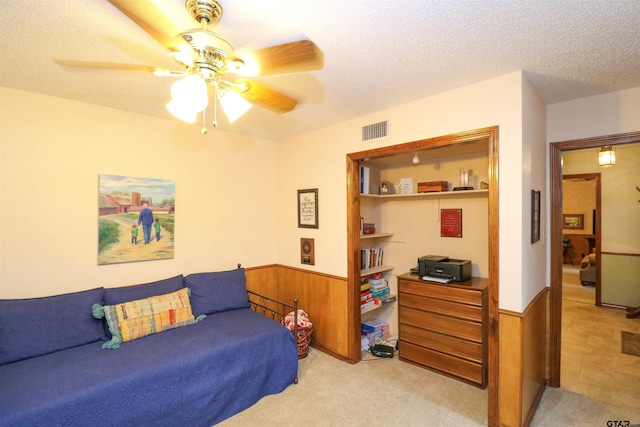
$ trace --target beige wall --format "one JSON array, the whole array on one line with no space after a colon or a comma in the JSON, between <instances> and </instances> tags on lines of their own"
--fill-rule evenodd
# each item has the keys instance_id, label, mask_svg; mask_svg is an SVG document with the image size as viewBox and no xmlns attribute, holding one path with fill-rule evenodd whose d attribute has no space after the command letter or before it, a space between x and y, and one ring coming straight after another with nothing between
<instances>
[{"instance_id":1,"label":"beige wall","mask_svg":"<svg viewBox=\"0 0 640 427\"><path fill-rule=\"evenodd\" d=\"M589 149L563 152L563 174L572 174L596 172L601 173L602 234L601 251L606 252L629 254L640 253L640 227L634 226L638 220L639 193L634 189L638 183L635 178L640 172L640 144L616 146L617 161L615 166L605 168L597 166L597 149ZM547 142L553 142L640 131L640 87L620 91L547 106ZM608 255L602 266L602 302L616 304L634 306L638 305L637 282L633 281L634 274L620 274L621 269L632 273L639 268L640 256ZM615 287L611 289L610 283L615 283ZM626 264L626 268L619 264Z\"/></svg>"},{"instance_id":2,"label":"beige wall","mask_svg":"<svg viewBox=\"0 0 640 427\"><path fill-rule=\"evenodd\" d=\"M593 234L593 210L596 209L596 183L595 179L587 181L581 180L563 179L563 203L562 210L563 214L583 214L583 229L563 229L563 234L567 235L576 234ZM589 150L592 152L595 150Z\"/></svg>"},{"instance_id":3,"label":"beige wall","mask_svg":"<svg viewBox=\"0 0 640 427\"><path fill-rule=\"evenodd\" d=\"M341 123L276 143L218 131L202 137L195 126L12 90L3 89L2 118L2 265L0 297L28 296L87 288L98 285L111 286L153 280L172 274L232 267L237 261L249 266L276 262L346 278L347 272L346 239L346 153L496 125L500 127L499 163L500 185L500 307L520 312L536 290L538 280L528 280L522 269L523 251L529 251L529 189L539 185L528 177L545 175L535 157L535 130L545 122L539 119L540 105L523 73L517 72ZM102 173L168 178L176 180L176 258L172 260L107 266L96 266L97 222L95 215L97 175ZM296 189L319 188L320 229L297 228ZM361 126L388 119L390 134L386 140L368 143L360 142ZM316 266L300 266L299 237L315 238ZM43 222L41 208L49 213ZM32 271L32 264L40 265L40 270Z\"/></svg>"},{"instance_id":4,"label":"beige wall","mask_svg":"<svg viewBox=\"0 0 640 427\"><path fill-rule=\"evenodd\" d=\"M523 208L519 216L521 220L519 231L520 235L520 256L517 261L521 266L521 273L522 293L518 312L522 312L545 287L550 283L549 244L546 237L548 232L547 207L548 192L546 190L547 165L546 156L547 147L545 141L546 113L545 105L538 95L533 86L527 79L523 79L522 90L522 151L521 162L517 165L518 171L513 171L508 176L500 171L500 181L515 179L515 174L519 173L521 178L519 195L521 204ZM532 214L531 190L540 190L540 241L531 244L531 220ZM502 238L511 239L511 230L503 230L502 224L504 216L501 208L500 223L501 243L500 247L502 264L502 254L513 250L513 244L502 244ZM500 191L500 204L517 195ZM516 161L510 158L503 159L500 152L501 165L507 161ZM506 284L501 274L500 283L501 290ZM501 146L513 142L501 139ZM507 308L501 301L500 308ZM515 215L511 213L505 212L506 215ZM503 236L504 231L509 234Z\"/></svg>"},{"instance_id":5,"label":"beige wall","mask_svg":"<svg viewBox=\"0 0 640 427\"><path fill-rule=\"evenodd\" d=\"M523 309L522 292L523 280L521 267L523 240L528 231L522 232L524 211L528 218L529 192L523 193L523 176L530 173L540 174L539 180L544 183L544 168L523 174L523 157L521 145L523 137L522 121L523 97L529 97L530 92L523 93L526 79L520 71L455 90L344 122L296 137L278 143L279 153L278 182L280 186L279 199L278 235L280 236L279 263L287 265L299 265L298 241L301 236L315 238L316 265L301 267L341 276L347 276L346 201L346 154L396 144L490 126L499 125L500 209L500 246L505 248L500 254L500 306L518 311ZM320 230L298 229L296 225L295 191L301 188L319 188L320 200ZM387 139L363 144L360 139L362 126L388 120L390 131ZM537 126L544 128L544 107L535 103L527 109L537 111Z\"/></svg>"},{"instance_id":6,"label":"beige wall","mask_svg":"<svg viewBox=\"0 0 640 427\"><path fill-rule=\"evenodd\" d=\"M196 126L15 90L0 88L0 185L1 199L0 222L0 298L34 297L74 291L100 286L110 287L151 281L182 273L231 269L239 262L248 266L274 263L277 258L276 214L277 186L273 166L277 161L277 148L273 142L217 131L202 136ZM101 266L97 266L97 209L98 173L172 179L176 187L175 259Z\"/></svg>"},{"instance_id":7,"label":"beige wall","mask_svg":"<svg viewBox=\"0 0 640 427\"><path fill-rule=\"evenodd\" d=\"M602 241L602 251L640 253L640 227L634 226L638 219L640 194L634 187L639 184L637 178L640 174L640 144L616 145L616 165L608 167L601 167L597 165L598 149L584 149L563 153L563 174L601 173ZM585 225L585 231L577 230L583 234L591 234L591 228ZM585 223L588 221L585 214Z\"/></svg>"},{"instance_id":8,"label":"beige wall","mask_svg":"<svg viewBox=\"0 0 640 427\"><path fill-rule=\"evenodd\" d=\"M635 88L554 104L547 106L547 125L546 134L548 142L554 142L637 131L640 129L640 86Z\"/></svg>"}]
</instances>

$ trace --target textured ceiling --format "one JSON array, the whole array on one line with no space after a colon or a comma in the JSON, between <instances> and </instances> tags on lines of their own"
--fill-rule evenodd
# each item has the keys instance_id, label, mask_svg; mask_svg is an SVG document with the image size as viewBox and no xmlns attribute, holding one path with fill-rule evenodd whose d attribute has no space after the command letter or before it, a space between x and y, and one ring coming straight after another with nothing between
<instances>
[{"instance_id":1,"label":"textured ceiling","mask_svg":"<svg viewBox=\"0 0 640 427\"><path fill-rule=\"evenodd\" d=\"M523 69L547 104L640 86L640 0L523 0L519 1L419 0L321 0L219 0L225 12L216 30L239 52L307 38L313 40L325 53L325 68L319 71L262 77L258 81L301 101L294 111L280 116L257 106L231 126L219 117L220 128L276 140ZM41 93L171 119L165 108L172 80L141 72L67 68L54 63L53 59L111 62L160 66L177 69L164 48L105 0L38 0L34 2L3 0L0 4L0 86ZM184 10L183 0L156 0L177 25L193 27ZM192 125L197 133L200 125Z\"/></svg>"}]
</instances>

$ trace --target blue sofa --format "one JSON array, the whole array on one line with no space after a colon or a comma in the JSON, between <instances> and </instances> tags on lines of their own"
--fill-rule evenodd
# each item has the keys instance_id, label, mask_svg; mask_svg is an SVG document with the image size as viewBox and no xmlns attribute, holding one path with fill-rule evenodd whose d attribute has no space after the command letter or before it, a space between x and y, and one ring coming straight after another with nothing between
<instances>
[{"instance_id":1,"label":"blue sofa","mask_svg":"<svg viewBox=\"0 0 640 427\"><path fill-rule=\"evenodd\" d=\"M98 288L80 292L43 298L16 300L0 300L0 426L211 426L251 406L264 396L281 392L296 380L298 364L297 344L291 332L279 323L250 310L243 268L231 271L179 276L143 285L119 288ZM118 349L103 349L112 332L104 321L92 317L93 304L108 306L170 293L185 287L189 287L192 315L204 320L122 343Z\"/></svg>"}]
</instances>

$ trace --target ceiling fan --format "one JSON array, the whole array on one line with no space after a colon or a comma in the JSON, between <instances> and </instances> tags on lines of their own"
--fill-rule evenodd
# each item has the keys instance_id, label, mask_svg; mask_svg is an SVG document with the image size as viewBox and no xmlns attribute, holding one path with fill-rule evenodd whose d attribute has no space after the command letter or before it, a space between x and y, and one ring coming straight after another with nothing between
<instances>
[{"instance_id":1,"label":"ceiling fan","mask_svg":"<svg viewBox=\"0 0 640 427\"><path fill-rule=\"evenodd\" d=\"M181 65L181 71L149 66L66 60L54 60L57 64L75 67L141 71L147 71L161 77L175 77L180 78L171 86L172 99L167 105L167 109L177 118L190 123L195 123L197 113L204 111L208 105L209 87L214 91L214 99L218 99L231 124L254 104L281 114L291 111L297 105L297 101L247 77L316 70L322 69L324 65L324 54L311 40L301 40L256 50L242 57L236 56L230 43L210 29L218 23L222 16L222 7L217 0L185 0L185 7L189 15L200 27L181 32L156 5L154 0L107 0L170 51L169 55ZM201 132L206 133L206 126Z\"/></svg>"}]
</instances>

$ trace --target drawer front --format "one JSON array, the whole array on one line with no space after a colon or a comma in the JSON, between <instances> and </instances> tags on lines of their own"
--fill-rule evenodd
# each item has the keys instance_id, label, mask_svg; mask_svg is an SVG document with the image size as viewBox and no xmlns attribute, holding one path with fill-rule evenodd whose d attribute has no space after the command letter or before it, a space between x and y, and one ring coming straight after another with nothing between
<instances>
[{"instance_id":1,"label":"drawer front","mask_svg":"<svg viewBox=\"0 0 640 427\"><path fill-rule=\"evenodd\" d=\"M449 301L480 306L482 305L482 291L449 287L445 285L436 285L425 282L415 282L404 280L398 280L399 292Z\"/></svg>"},{"instance_id":2,"label":"drawer front","mask_svg":"<svg viewBox=\"0 0 640 427\"><path fill-rule=\"evenodd\" d=\"M445 315L462 318L471 321L482 322L483 318L482 306L471 305L436 299L402 292L399 295L399 305Z\"/></svg>"},{"instance_id":3,"label":"drawer front","mask_svg":"<svg viewBox=\"0 0 640 427\"><path fill-rule=\"evenodd\" d=\"M400 323L399 328L399 336L401 344L406 342L414 344L444 353L467 359L474 362L481 364L483 363L483 348L482 344L469 341L408 325Z\"/></svg>"},{"instance_id":4,"label":"drawer front","mask_svg":"<svg viewBox=\"0 0 640 427\"><path fill-rule=\"evenodd\" d=\"M486 372L483 365L432 350L406 342L401 342L399 349L400 359L412 362L429 368L434 369L466 381L482 388L486 387Z\"/></svg>"},{"instance_id":5,"label":"drawer front","mask_svg":"<svg viewBox=\"0 0 640 427\"><path fill-rule=\"evenodd\" d=\"M400 323L411 325L424 329L449 335L473 341L482 344L483 338L482 324L475 322L451 317L402 306L399 307L399 319Z\"/></svg>"}]
</instances>

